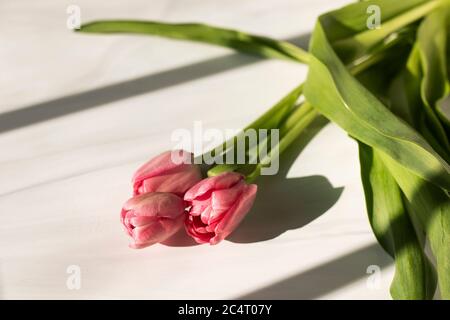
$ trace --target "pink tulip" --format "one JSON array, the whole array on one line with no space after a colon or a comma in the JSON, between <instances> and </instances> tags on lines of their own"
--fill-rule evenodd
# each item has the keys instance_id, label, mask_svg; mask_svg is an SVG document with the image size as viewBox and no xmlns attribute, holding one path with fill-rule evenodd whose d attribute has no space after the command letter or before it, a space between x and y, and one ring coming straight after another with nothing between
<instances>
[{"instance_id":1,"label":"pink tulip","mask_svg":"<svg viewBox=\"0 0 450 320\"><path fill-rule=\"evenodd\" d=\"M193 154L183 150L177 150L175 151L167 151L152 159L138 169L132 178L133 190L134 195L142 194L150 192L167 192L174 193L182 197L187 190L202 179L199 166L193 164Z\"/></svg>"},{"instance_id":2,"label":"pink tulip","mask_svg":"<svg viewBox=\"0 0 450 320\"><path fill-rule=\"evenodd\" d=\"M185 218L185 204L182 198L170 193L163 193L155 192L134 196L125 203L121 212L121 221L125 228L127 233L132 237L132 241L129 247L137 249L146 247L165 240L177 232L183 225Z\"/></svg>"},{"instance_id":3,"label":"pink tulip","mask_svg":"<svg viewBox=\"0 0 450 320\"><path fill-rule=\"evenodd\" d=\"M185 223L187 233L199 243L209 243L213 245L218 243L227 237L238 225L249 211L253 204L257 190L257 186L253 184L248 185L244 180L243 176L234 172L227 172L220 175L204 179L187 191L184 197L190 207L189 213Z\"/></svg>"}]
</instances>

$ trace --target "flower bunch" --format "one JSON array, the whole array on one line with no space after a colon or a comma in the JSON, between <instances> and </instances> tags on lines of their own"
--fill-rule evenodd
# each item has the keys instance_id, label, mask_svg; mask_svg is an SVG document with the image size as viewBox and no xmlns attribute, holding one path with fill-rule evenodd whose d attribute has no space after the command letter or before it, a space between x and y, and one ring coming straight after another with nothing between
<instances>
[{"instance_id":1,"label":"flower bunch","mask_svg":"<svg viewBox=\"0 0 450 320\"><path fill-rule=\"evenodd\" d=\"M127 202L122 213L122 220L128 231L135 239L135 247L140 247L166 239L184 222L187 232L198 242L216 244L233 231L251 207L257 188L252 183L276 155L280 154L321 114L341 127L358 142L361 174L370 225L381 246L395 259L396 271L391 287L391 295L397 299L432 299L438 284L442 298L450 298L450 110L449 106L450 92L449 51L450 0L365 0L352 3L340 9L325 13L317 19L308 52L290 43L236 31L199 24L172 24L149 21L99 21L83 25L80 32L107 33L137 33L203 42L227 47L268 58L279 58L308 64L308 79L245 129L279 129L279 140L266 137L244 149L246 163L216 164L207 171L208 178L201 180L198 169L191 166L179 167L162 160L153 160L138 171L134 180L135 197ZM211 154L221 156L237 149L226 145ZM436 261L434 266L424 250L425 238ZM269 144L269 153L258 152Z\"/></svg>"},{"instance_id":2,"label":"flower bunch","mask_svg":"<svg viewBox=\"0 0 450 320\"><path fill-rule=\"evenodd\" d=\"M243 175L235 172L225 172L213 177L202 178L199 166L192 163L193 155L185 150L177 150L166 152L152 159L139 168L134 175L132 180L134 196L125 203L121 212L121 222L132 239L130 247L139 249L164 241L173 235L184 226L188 234L199 243L217 244L232 232L252 206L257 190L256 185L245 183Z\"/></svg>"}]
</instances>

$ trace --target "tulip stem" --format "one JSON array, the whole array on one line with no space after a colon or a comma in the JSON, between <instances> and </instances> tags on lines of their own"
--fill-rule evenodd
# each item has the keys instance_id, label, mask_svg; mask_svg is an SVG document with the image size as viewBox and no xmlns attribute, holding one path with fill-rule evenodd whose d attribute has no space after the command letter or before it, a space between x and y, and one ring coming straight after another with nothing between
<instances>
[{"instance_id":1,"label":"tulip stem","mask_svg":"<svg viewBox=\"0 0 450 320\"><path fill-rule=\"evenodd\" d=\"M215 176L228 171L239 171L245 174L247 171L253 172L256 166L263 160L258 158L260 155L259 150L266 150L271 138L269 135L266 138L260 141L255 145L249 147L246 151L246 156L250 159L244 164L219 164L215 166L208 171L208 176ZM309 103L304 103L297 106L285 120L277 126L280 128L273 128L275 129L279 129L279 138L283 139L284 136L288 134L290 130L296 126L301 119L314 109L312 107ZM239 139L239 134L236 136L232 138ZM239 133L241 134L245 133L245 131ZM267 156L263 157L267 160ZM276 146L272 148L275 150ZM232 142L236 144L236 141Z\"/></svg>"},{"instance_id":2,"label":"tulip stem","mask_svg":"<svg viewBox=\"0 0 450 320\"><path fill-rule=\"evenodd\" d=\"M199 160L203 159L205 156L212 157L223 155L237 144L238 139L244 137L246 131L250 129L258 130L259 129L274 129L279 128L281 124L286 118L295 106L295 105L303 90L303 83L302 83L285 96L285 97L246 127L235 136L227 140L223 143L209 151L195 158Z\"/></svg>"},{"instance_id":3,"label":"tulip stem","mask_svg":"<svg viewBox=\"0 0 450 320\"><path fill-rule=\"evenodd\" d=\"M280 130L288 130L276 146L276 147L271 150L270 153L257 164L255 169L246 177L247 182L253 182L261 173L262 169L273 161L275 156L277 161L281 155L298 137L320 114L307 102L306 102L289 117Z\"/></svg>"}]
</instances>

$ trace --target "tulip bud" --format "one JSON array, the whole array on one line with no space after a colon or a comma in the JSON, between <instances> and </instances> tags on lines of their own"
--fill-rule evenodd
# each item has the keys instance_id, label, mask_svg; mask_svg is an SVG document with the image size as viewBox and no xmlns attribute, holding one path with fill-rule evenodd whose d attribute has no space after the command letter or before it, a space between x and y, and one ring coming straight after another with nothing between
<instances>
[{"instance_id":1,"label":"tulip bud","mask_svg":"<svg viewBox=\"0 0 450 320\"><path fill-rule=\"evenodd\" d=\"M127 233L132 237L132 241L129 247L137 249L146 247L164 241L177 232L183 225L185 217L185 205L183 199L171 193L157 193L150 193L134 196L125 203L121 212L121 221L124 226Z\"/></svg>"},{"instance_id":2,"label":"tulip bud","mask_svg":"<svg viewBox=\"0 0 450 320\"><path fill-rule=\"evenodd\" d=\"M199 243L205 243L216 244L226 238L230 233L234 231L253 205L257 190L256 184L247 184L244 180L243 176L234 172L227 172L216 176L207 178L199 182L186 192L184 199L190 207L188 216L185 223L187 233Z\"/></svg>"},{"instance_id":3,"label":"tulip bud","mask_svg":"<svg viewBox=\"0 0 450 320\"><path fill-rule=\"evenodd\" d=\"M193 154L182 150L175 151L167 151L152 159L143 165L137 170L132 179L133 189L133 194L136 195L152 192L168 192L176 194L182 197L187 190L203 178L202 177L199 166L193 164Z\"/></svg>"}]
</instances>

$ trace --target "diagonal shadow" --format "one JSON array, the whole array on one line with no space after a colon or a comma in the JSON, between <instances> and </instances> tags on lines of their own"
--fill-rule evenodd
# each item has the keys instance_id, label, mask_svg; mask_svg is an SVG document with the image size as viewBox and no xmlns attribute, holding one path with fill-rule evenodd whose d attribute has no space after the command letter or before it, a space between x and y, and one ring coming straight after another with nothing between
<instances>
[{"instance_id":1,"label":"diagonal shadow","mask_svg":"<svg viewBox=\"0 0 450 320\"><path fill-rule=\"evenodd\" d=\"M392 260L376 242L350 253L344 255L326 263L310 269L298 274L280 281L276 283L246 294L237 298L238 299L315 299L346 285L364 277L368 277L367 268L371 265L375 265L383 269L391 264Z\"/></svg>"},{"instance_id":2,"label":"diagonal shadow","mask_svg":"<svg viewBox=\"0 0 450 320\"><path fill-rule=\"evenodd\" d=\"M318 175L292 178L286 178L289 170L302 151L312 139L328 122L325 118L320 117L280 156L280 171L274 176L260 176L257 182L259 187L257 197L253 207L237 229L230 235L229 240L236 243L249 243L269 240L277 237L287 231L301 228L314 220L326 212L335 204L342 194L343 187L333 187L326 177Z\"/></svg>"},{"instance_id":3,"label":"diagonal shadow","mask_svg":"<svg viewBox=\"0 0 450 320\"><path fill-rule=\"evenodd\" d=\"M333 187L326 177L317 175L287 179L266 180L262 179L260 185L258 192L257 199L251 211L245 218L237 229L227 240L237 243L251 243L269 240L279 236L287 231L301 228L319 217L326 212L336 203L343 191L342 187Z\"/></svg>"},{"instance_id":4,"label":"diagonal shadow","mask_svg":"<svg viewBox=\"0 0 450 320\"><path fill-rule=\"evenodd\" d=\"M160 72L86 91L58 98L0 114L0 133L12 130L44 121L64 116L73 113L78 112L116 101L166 88L209 76L229 70L253 64L264 60L255 56L248 56L243 54L235 53L221 57L215 58L170 70ZM310 33L306 34L287 40L303 48L307 47L310 37Z\"/></svg>"},{"instance_id":5,"label":"diagonal shadow","mask_svg":"<svg viewBox=\"0 0 450 320\"><path fill-rule=\"evenodd\" d=\"M273 284L241 296L237 299L315 299L369 275L366 272L368 266L375 265L383 269L393 263L392 257L377 242L333 260ZM427 214L412 211L412 214L419 214L419 217L413 217L420 221L424 230L428 230L439 208L443 208L449 203L448 196L445 192L430 183L424 181L416 189L408 200L412 206L417 207L426 203L432 198L434 202L428 207L425 206ZM403 234L395 243L396 252L399 256L418 239ZM377 237L382 238L391 237L393 231L406 227L404 217L398 217L390 222L390 228ZM442 295L441 288L436 289L435 298L439 299ZM410 278L409 281L419 281L415 278ZM446 277L442 274L437 277ZM399 269L395 272L403 272ZM405 291L406 296L410 293ZM439 250L438 246L435 250Z\"/></svg>"}]
</instances>

